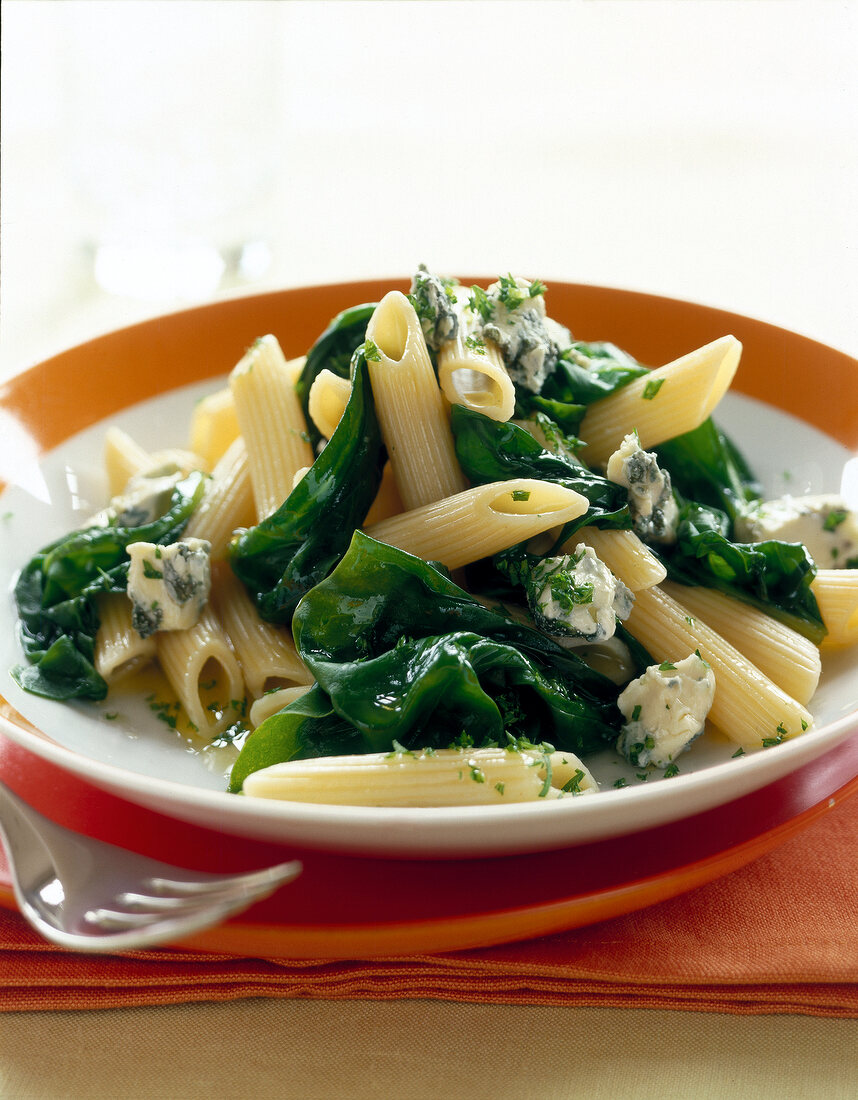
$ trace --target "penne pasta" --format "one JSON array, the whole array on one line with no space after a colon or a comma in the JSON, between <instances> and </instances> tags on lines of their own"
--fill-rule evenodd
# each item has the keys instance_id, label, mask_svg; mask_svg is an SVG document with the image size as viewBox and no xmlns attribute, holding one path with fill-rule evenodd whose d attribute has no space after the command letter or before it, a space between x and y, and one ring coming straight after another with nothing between
<instances>
[{"instance_id":1,"label":"penne pasta","mask_svg":"<svg viewBox=\"0 0 858 1100\"><path fill-rule=\"evenodd\" d=\"M154 635L144 638L132 627L131 604L125 593L107 593L98 598L99 627L95 639L94 665L97 671L109 684L113 684L154 660L157 647Z\"/></svg>"},{"instance_id":2,"label":"penne pasta","mask_svg":"<svg viewBox=\"0 0 858 1100\"><path fill-rule=\"evenodd\" d=\"M458 326L456 338L442 345L437 354L439 386L450 404L459 404L499 421L507 421L512 417L515 407L515 388L504 365L502 356L495 343L482 341L477 332L473 312L463 307L469 295L460 289L456 309Z\"/></svg>"},{"instance_id":3,"label":"penne pasta","mask_svg":"<svg viewBox=\"0 0 858 1100\"><path fill-rule=\"evenodd\" d=\"M230 388L226 386L203 398L195 405L192 415L190 427L190 449L200 455L205 461L208 469L213 468L240 433L233 396Z\"/></svg>"},{"instance_id":4,"label":"penne pasta","mask_svg":"<svg viewBox=\"0 0 858 1100\"><path fill-rule=\"evenodd\" d=\"M122 492L131 477L144 472L151 464L149 452L141 446L126 432L115 426L111 426L106 433L104 447L104 461L108 482L109 493L112 498Z\"/></svg>"},{"instance_id":5,"label":"penne pasta","mask_svg":"<svg viewBox=\"0 0 858 1100\"><path fill-rule=\"evenodd\" d=\"M633 636L660 662L682 659L697 651L712 668L715 675L715 695L709 718L725 735L744 748L765 747L801 734L812 724L812 717L804 707L775 684L713 629L658 586L636 592L635 604L625 625Z\"/></svg>"},{"instance_id":6,"label":"penne pasta","mask_svg":"<svg viewBox=\"0 0 858 1100\"><path fill-rule=\"evenodd\" d=\"M799 703L807 705L817 688L821 670L821 662L817 646L784 624L751 606L711 589L666 582L662 589L686 609L694 619L699 618L739 651L750 662Z\"/></svg>"},{"instance_id":7,"label":"penne pasta","mask_svg":"<svg viewBox=\"0 0 858 1100\"><path fill-rule=\"evenodd\" d=\"M693 430L706 420L726 392L738 367L742 346L734 336L725 336L631 382L621 389L589 406L581 424L579 435L588 444L583 454L589 465L603 466L628 433L637 432L641 447L646 450L666 440Z\"/></svg>"},{"instance_id":8,"label":"penne pasta","mask_svg":"<svg viewBox=\"0 0 858 1100\"><path fill-rule=\"evenodd\" d=\"M438 561L450 569L455 569L535 536L548 529L577 518L587 510L588 502L583 496L557 484L527 479L516 479L475 487L443 500L409 511L372 525L365 530L369 536L427 560Z\"/></svg>"},{"instance_id":9,"label":"penne pasta","mask_svg":"<svg viewBox=\"0 0 858 1100\"><path fill-rule=\"evenodd\" d=\"M313 676L298 655L290 631L261 620L254 604L243 585L227 567L217 570L212 592L215 609L239 661L245 683L252 697L257 698L274 688L309 686L313 683Z\"/></svg>"},{"instance_id":10,"label":"penne pasta","mask_svg":"<svg viewBox=\"0 0 858 1100\"><path fill-rule=\"evenodd\" d=\"M432 807L494 805L559 798L599 790L589 770L573 753L548 753L486 748L469 750L448 749L312 759L282 763L252 773L244 782L244 793L249 796L344 805Z\"/></svg>"},{"instance_id":11,"label":"penne pasta","mask_svg":"<svg viewBox=\"0 0 858 1100\"><path fill-rule=\"evenodd\" d=\"M166 631L156 634L158 660L167 679L192 724L201 735L212 738L223 732L243 715L245 690L240 666L221 625L209 605L203 611L196 625L186 630Z\"/></svg>"},{"instance_id":12,"label":"penne pasta","mask_svg":"<svg viewBox=\"0 0 858 1100\"><path fill-rule=\"evenodd\" d=\"M689 771L799 736L811 726L824 649L858 644L858 570L853 555L858 517L847 495L757 502L759 488L738 444L706 422L733 378L743 347L727 335L641 376L635 360L608 340L585 341L546 313L546 285L506 274L486 288L460 286L419 266L408 297L398 291L339 312L302 358L287 361L275 336L263 336L188 416L189 448L147 449L122 429L109 429L103 446L110 501L80 527L37 551L12 582L24 662L11 670L18 687L50 699L100 700L134 691L180 738L180 750L198 752L210 770L229 775L229 791L258 797L349 806L479 807L564 800L599 788L579 756L531 740L571 744L606 775L624 759L619 786L677 774L676 759L710 727L710 745L689 757ZM833 655L817 713L824 737L841 704L840 685L852 658ZM827 633L821 648L782 624L779 615L818 638L819 620L805 587L809 577ZM742 602L744 576L758 583L755 607ZM742 519L752 526L765 547L744 546ZM807 572L814 553L819 564L847 566ZM623 516L632 529L602 528ZM812 549L820 531L831 546Z\"/></svg>"},{"instance_id":13,"label":"penne pasta","mask_svg":"<svg viewBox=\"0 0 858 1100\"><path fill-rule=\"evenodd\" d=\"M404 511L404 506L400 496L392 466L388 461L383 468L381 483L376 497L367 514L364 526L367 527Z\"/></svg>"},{"instance_id":14,"label":"penne pasta","mask_svg":"<svg viewBox=\"0 0 858 1100\"><path fill-rule=\"evenodd\" d=\"M269 690L252 703L248 712L251 726L255 728L268 718L299 698L307 692L309 686L301 685Z\"/></svg>"},{"instance_id":15,"label":"penne pasta","mask_svg":"<svg viewBox=\"0 0 858 1100\"><path fill-rule=\"evenodd\" d=\"M247 453L243 438L239 436L228 448L215 467L210 480L206 485L201 503L190 519L185 531L185 535L208 540L211 545L211 557L215 560L225 557L230 540L238 528L252 525L255 518L255 509Z\"/></svg>"},{"instance_id":16,"label":"penne pasta","mask_svg":"<svg viewBox=\"0 0 858 1100\"><path fill-rule=\"evenodd\" d=\"M350 381L335 374L327 369L323 369L316 377L311 386L308 398L308 410L311 419L319 431L326 439L330 439L343 414L352 389Z\"/></svg>"},{"instance_id":17,"label":"penne pasta","mask_svg":"<svg viewBox=\"0 0 858 1100\"><path fill-rule=\"evenodd\" d=\"M824 648L830 648L855 644L858 640L858 568L844 568L842 569L818 569L812 584L812 588L828 633L822 644Z\"/></svg>"},{"instance_id":18,"label":"penne pasta","mask_svg":"<svg viewBox=\"0 0 858 1100\"><path fill-rule=\"evenodd\" d=\"M421 327L413 306L401 292L393 291L386 295L376 309L367 328L367 337L378 349L368 357L369 374L379 422L401 498L406 509L413 509L450 496L465 488L466 481L458 464L446 406L437 382Z\"/></svg>"},{"instance_id":19,"label":"penne pasta","mask_svg":"<svg viewBox=\"0 0 858 1100\"><path fill-rule=\"evenodd\" d=\"M275 511L291 492L295 472L313 463L313 456L300 403L294 387L294 367L290 368L275 337L268 335L256 341L230 374L230 387L234 400L238 422L247 450L250 475L258 519L263 519Z\"/></svg>"},{"instance_id":20,"label":"penne pasta","mask_svg":"<svg viewBox=\"0 0 858 1100\"><path fill-rule=\"evenodd\" d=\"M562 553L570 553L579 542L592 547L598 558L633 592L659 584L666 577L666 568L639 537L634 532L627 530L600 529L589 525L576 531L562 548Z\"/></svg>"}]
</instances>

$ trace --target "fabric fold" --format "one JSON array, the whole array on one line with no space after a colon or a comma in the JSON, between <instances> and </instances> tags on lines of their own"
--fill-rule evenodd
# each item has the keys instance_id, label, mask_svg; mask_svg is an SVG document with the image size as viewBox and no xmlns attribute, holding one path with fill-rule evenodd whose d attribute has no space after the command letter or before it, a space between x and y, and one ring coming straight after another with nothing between
<instances>
[{"instance_id":1,"label":"fabric fold","mask_svg":"<svg viewBox=\"0 0 858 1100\"><path fill-rule=\"evenodd\" d=\"M534 940L437 955L346 961L249 958L173 948L112 956L78 955L42 942L16 912L0 910L0 1011L87 1009L234 1000L247 997L342 999L427 998L479 1003L655 1008L740 1014L789 1013L828 1017L858 1017L858 797L841 803L776 850L721 879L658 905L592 926Z\"/></svg>"}]
</instances>

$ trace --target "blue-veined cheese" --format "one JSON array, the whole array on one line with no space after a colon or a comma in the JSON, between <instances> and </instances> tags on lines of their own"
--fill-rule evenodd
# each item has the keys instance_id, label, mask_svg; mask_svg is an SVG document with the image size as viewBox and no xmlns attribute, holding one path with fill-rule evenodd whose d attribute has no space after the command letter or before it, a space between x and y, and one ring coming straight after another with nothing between
<instances>
[{"instance_id":1,"label":"blue-veined cheese","mask_svg":"<svg viewBox=\"0 0 858 1100\"><path fill-rule=\"evenodd\" d=\"M579 543L571 555L544 558L529 569L525 577L525 587L531 612L537 625L547 633L575 638L585 642L599 642L614 636L618 620L624 620L631 613L634 596L625 584L617 578L597 556L592 548Z\"/></svg>"},{"instance_id":2,"label":"blue-veined cheese","mask_svg":"<svg viewBox=\"0 0 858 1100\"><path fill-rule=\"evenodd\" d=\"M819 568L858 567L858 514L850 509L842 497L834 494L793 497L787 496L761 503L736 520L735 533L738 541L755 542L774 540L804 544Z\"/></svg>"},{"instance_id":3,"label":"blue-veined cheese","mask_svg":"<svg viewBox=\"0 0 858 1100\"><path fill-rule=\"evenodd\" d=\"M530 294L536 285L522 278L515 278L510 285L510 281L493 283L486 291L491 307L491 317L481 319L481 334L483 338L491 340L501 351L507 371L515 384L534 393L539 393L546 379L556 365L560 349L572 343L567 329L546 316L545 298L542 292ZM509 293L511 286L521 291L521 295Z\"/></svg>"},{"instance_id":4,"label":"blue-veined cheese","mask_svg":"<svg viewBox=\"0 0 858 1100\"><path fill-rule=\"evenodd\" d=\"M157 631L187 629L195 625L208 599L211 581L210 564L210 544L207 540L188 538L166 546L144 542L131 543L127 548L130 561L128 575L127 593L132 605L132 625L144 638Z\"/></svg>"},{"instance_id":5,"label":"blue-veined cheese","mask_svg":"<svg viewBox=\"0 0 858 1100\"><path fill-rule=\"evenodd\" d=\"M112 499L108 510L115 517L114 521L118 526L129 527L137 527L147 525L162 516L170 507L173 491L183 475L180 470L164 474L152 475L146 474L136 475L130 478L123 492Z\"/></svg>"},{"instance_id":6,"label":"blue-veined cheese","mask_svg":"<svg viewBox=\"0 0 858 1100\"><path fill-rule=\"evenodd\" d=\"M619 696L618 705L626 720L617 742L617 750L635 766L653 765L664 769L703 732L706 717L714 699L715 677L709 665L696 653L674 664L651 665L643 675L630 683Z\"/></svg>"},{"instance_id":7,"label":"blue-veined cheese","mask_svg":"<svg viewBox=\"0 0 858 1100\"><path fill-rule=\"evenodd\" d=\"M643 541L667 544L675 542L678 519L678 509L673 496L669 472L659 467L655 454L643 450L635 432L625 436L619 449L612 454L607 463L606 474L609 481L627 488L629 508L635 532Z\"/></svg>"},{"instance_id":8,"label":"blue-veined cheese","mask_svg":"<svg viewBox=\"0 0 858 1100\"><path fill-rule=\"evenodd\" d=\"M453 299L447 294L447 286L441 278L429 272L425 265L421 264L413 277L409 296L417 314L428 347L436 351L445 343L455 339L458 332L458 318Z\"/></svg>"}]
</instances>

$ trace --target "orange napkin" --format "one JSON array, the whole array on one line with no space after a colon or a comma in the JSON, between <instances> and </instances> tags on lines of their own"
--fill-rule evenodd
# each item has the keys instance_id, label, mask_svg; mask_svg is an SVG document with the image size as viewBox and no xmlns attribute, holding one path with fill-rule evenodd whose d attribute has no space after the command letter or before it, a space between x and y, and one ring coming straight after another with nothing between
<instances>
[{"instance_id":1,"label":"orange napkin","mask_svg":"<svg viewBox=\"0 0 858 1100\"><path fill-rule=\"evenodd\" d=\"M432 998L470 1002L667 1008L736 1013L791 1013L835 1017L858 1017L858 797L851 797L770 854L720 880L653 907L590 927L527 942L447 954L366 961L291 961L237 957L176 950L160 950L108 957L76 955L43 943L16 913L0 910L0 1010L87 1009L236 999L253 996L342 999Z\"/></svg>"}]
</instances>

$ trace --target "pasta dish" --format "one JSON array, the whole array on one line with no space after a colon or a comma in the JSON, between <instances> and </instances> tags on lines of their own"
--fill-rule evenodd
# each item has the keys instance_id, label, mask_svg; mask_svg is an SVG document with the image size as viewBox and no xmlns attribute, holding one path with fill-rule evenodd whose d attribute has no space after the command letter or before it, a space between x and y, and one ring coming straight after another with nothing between
<instances>
[{"instance_id":1,"label":"pasta dish","mask_svg":"<svg viewBox=\"0 0 858 1100\"><path fill-rule=\"evenodd\" d=\"M549 313L550 291L541 281L503 276L487 287L460 285L420 267L409 289L342 311L300 359L287 360L275 335L263 335L240 357L228 380L194 407L187 441L168 440L154 453L115 426L104 437L110 502L83 526L40 550L20 571L14 588L25 660L12 671L20 687L53 700L101 700L140 687L154 669L152 709L201 743L230 746L229 790L243 796L374 807L487 805L590 796L599 789L587 759L610 747L644 779L680 774L683 754L714 729L735 743L735 755L771 749L808 731L824 651L858 642L858 517L837 495L765 499L744 457L717 424L717 407L740 365L742 345L727 334L662 366L643 365L612 343L581 341Z\"/></svg>"}]
</instances>

